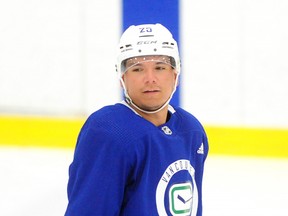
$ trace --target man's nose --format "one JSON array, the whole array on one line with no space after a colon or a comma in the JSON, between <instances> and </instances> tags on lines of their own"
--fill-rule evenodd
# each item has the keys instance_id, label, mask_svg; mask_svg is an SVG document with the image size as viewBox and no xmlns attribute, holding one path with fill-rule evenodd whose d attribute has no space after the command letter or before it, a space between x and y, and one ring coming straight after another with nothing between
<instances>
[{"instance_id":1,"label":"man's nose","mask_svg":"<svg viewBox=\"0 0 288 216\"><path fill-rule=\"evenodd\" d=\"M151 83L156 82L157 78L156 75L156 71L152 68L147 68L145 71L145 82Z\"/></svg>"}]
</instances>

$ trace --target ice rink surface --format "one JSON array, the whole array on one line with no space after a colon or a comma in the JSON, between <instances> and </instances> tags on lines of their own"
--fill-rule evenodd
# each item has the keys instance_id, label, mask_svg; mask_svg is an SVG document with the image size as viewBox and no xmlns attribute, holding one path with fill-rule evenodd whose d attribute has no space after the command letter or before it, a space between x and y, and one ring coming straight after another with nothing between
<instances>
[{"instance_id":1,"label":"ice rink surface","mask_svg":"<svg viewBox=\"0 0 288 216\"><path fill-rule=\"evenodd\" d=\"M282 159L224 156L209 155L206 164L203 186L203 199L204 211L203 216L288 216L288 159ZM0 147L0 170L1 174L0 183L0 216L59 216L63 215L67 204L66 187L68 178L68 167L71 162L73 155L73 150L22 148L10 148Z\"/></svg>"}]
</instances>

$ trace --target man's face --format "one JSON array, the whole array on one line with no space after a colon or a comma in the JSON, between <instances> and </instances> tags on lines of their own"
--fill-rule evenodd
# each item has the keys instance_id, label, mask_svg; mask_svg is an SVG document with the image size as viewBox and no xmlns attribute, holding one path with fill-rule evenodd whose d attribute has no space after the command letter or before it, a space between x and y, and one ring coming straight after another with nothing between
<instances>
[{"instance_id":1,"label":"man's face","mask_svg":"<svg viewBox=\"0 0 288 216\"><path fill-rule=\"evenodd\" d=\"M145 110L153 111L161 107L169 98L174 88L176 80L176 72L174 68L169 64L170 58L166 56L145 56L141 57L133 58L127 60L125 66L127 69L123 76L124 83L127 91L129 95L135 104L141 108Z\"/></svg>"}]
</instances>

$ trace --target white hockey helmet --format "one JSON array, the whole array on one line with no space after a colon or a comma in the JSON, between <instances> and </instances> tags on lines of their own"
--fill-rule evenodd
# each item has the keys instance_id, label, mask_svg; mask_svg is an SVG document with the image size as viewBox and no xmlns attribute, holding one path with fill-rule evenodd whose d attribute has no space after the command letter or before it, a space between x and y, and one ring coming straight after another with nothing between
<instances>
[{"instance_id":1,"label":"white hockey helmet","mask_svg":"<svg viewBox=\"0 0 288 216\"><path fill-rule=\"evenodd\" d=\"M121 78L125 70L125 60L133 57L144 56L152 56L159 55L168 56L172 59L170 61L172 66L176 69L177 74L181 73L180 72L180 60L178 48L177 43L174 39L170 31L162 25L157 23L158 24L144 24L135 26L135 25L130 26L122 35L118 48L117 53L117 57L116 70Z\"/></svg>"}]
</instances>

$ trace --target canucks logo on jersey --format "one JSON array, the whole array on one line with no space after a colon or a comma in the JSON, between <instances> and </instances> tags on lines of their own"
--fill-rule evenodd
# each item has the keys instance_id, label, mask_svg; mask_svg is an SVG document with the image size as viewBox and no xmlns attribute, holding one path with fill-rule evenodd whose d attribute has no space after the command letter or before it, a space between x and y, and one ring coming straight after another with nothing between
<instances>
[{"instance_id":1,"label":"canucks logo on jersey","mask_svg":"<svg viewBox=\"0 0 288 216\"><path fill-rule=\"evenodd\" d=\"M174 184L170 189L169 194L169 203L170 211L172 214L173 215L191 215L192 210L193 198L193 187L190 181L187 183Z\"/></svg>"},{"instance_id":2,"label":"canucks logo on jersey","mask_svg":"<svg viewBox=\"0 0 288 216\"><path fill-rule=\"evenodd\" d=\"M169 165L162 176L158 184L156 192L156 202L158 213L159 215L168 216L166 215L181 216L188 216L186 215L196 216L198 204L198 193L196 184L195 179L195 171L191 164L190 164L189 160L182 159L174 162ZM172 178L175 174L180 172L184 172L189 173L192 181L180 183L172 183L172 187L171 185L169 190L168 184L172 182ZM165 207L165 201L167 195L168 193L169 199L169 209ZM168 215L168 211L170 211Z\"/></svg>"}]
</instances>

